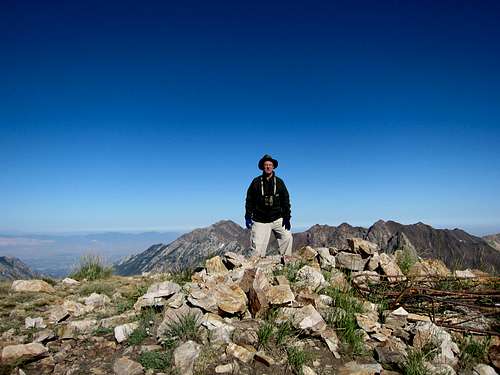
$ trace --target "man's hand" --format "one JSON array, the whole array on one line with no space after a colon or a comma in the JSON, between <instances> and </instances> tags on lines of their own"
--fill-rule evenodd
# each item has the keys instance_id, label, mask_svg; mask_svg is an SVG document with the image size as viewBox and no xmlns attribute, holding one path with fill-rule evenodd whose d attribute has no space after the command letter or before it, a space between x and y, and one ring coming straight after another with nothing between
<instances>
[{"instance_id":1,"label":"man's hand","mask_svg":"<svg viewBox=\"0 0 500 375\"><path fill-rule=\"evenodd\" d=\"M252 219L248 217L245 217L245 222L247 230L248 229L250 229L253 223Z\"/></svg>"},{"instance_id":2,"label":"man's hand","mask_svg":"<svg viewBox=\"0 0 500 375\"><path fill-rule=\"evenodd\" d=\"M290 218L283 218L282 226L285 227L286 230L290 230L291 229Z\"/></svg>"}]
</instances>

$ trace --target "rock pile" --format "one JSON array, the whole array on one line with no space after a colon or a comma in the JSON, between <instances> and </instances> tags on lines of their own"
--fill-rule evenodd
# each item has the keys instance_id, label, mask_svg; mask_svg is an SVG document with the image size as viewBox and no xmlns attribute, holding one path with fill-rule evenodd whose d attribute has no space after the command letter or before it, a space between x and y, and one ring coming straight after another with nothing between
<instances>
[{"instance_id":1,"label":"rock pile","mask_svg":"<svg viewBox=\"0 0 500 375\"><path fill-rule=\"evenodd\" d=\"M383 300L376 303L363 298L356 290L364 290L384 281L404 281L407 277L398 265L397 256L380 253L376 244L357 238L350 238L346 249L304 247L291 257L272 256L247 258L231 252L208 259L204 268L193 274L189 282L182 283L167 275L154 275L148 288L136 297L128 309L112 316L99 317L121 297L95 293L76 299L67 299L43 312L42 316L25 318L25 330L38 330L35 334L20 336L13 330L3 332L0 339L2 366L12 366L12 373L76 374L80 371L96 374L114 373L119 375L171 373L174 368L179 374L252 374L256 373L349 374L387 374L410 373L408 366L420 366L421 373L451 374L462 373L494 374L499 362L499 342L494 339L485 346L485 353L472 368L464 365L460 345L463 336L438 326L430 318L431 314L416 314L396 305L390 309ZM41 292L52 293L59 288L73 288L83 284L66 279L54 287L36 280L29 283L19 280L12 283L12 292ZM413 276L419 277L444 271L423 260L412 267ZM474 272L456 273L457 277L474 278ZM80 353L71 358L70 352Z\"/></svg>"}]
</instances>

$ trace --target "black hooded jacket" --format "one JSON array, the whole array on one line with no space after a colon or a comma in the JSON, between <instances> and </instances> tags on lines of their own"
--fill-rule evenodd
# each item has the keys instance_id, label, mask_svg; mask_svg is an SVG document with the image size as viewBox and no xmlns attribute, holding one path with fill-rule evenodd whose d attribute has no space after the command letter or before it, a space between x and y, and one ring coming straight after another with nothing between
<instances>
[{"instance_id":1,"label":"black hooded jacket","mask_svg":"<svg viewBox=\"0 0 500 375\"><path fill-rule=\"evenodd\" d=\"M245 218L250 218L255 221L266 223L271 222L280 218L291 218L291 211L288 191L283 180L276 176L275 177L274 171L272 177L268 180L264 174L253 179L247 191L245 208L246 208ZM266 205L266 197L272 197L272 205ZM276 180L276 192L274 195L274 180ZM264 190L264 197L262 194L262 186ZM268 204L269 202L269 198L267 198Z\"/></svg>"}]
</instances>

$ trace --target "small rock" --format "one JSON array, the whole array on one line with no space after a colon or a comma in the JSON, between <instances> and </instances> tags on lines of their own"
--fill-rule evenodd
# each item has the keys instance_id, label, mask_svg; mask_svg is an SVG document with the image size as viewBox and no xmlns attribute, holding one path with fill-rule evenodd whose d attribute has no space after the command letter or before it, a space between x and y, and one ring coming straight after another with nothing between
<instances>
[{"instance_id":1,"label":"small rock","mask_svg":"<svg viewBox=\"0 0 500 375\"><path fill-rule=\"evenodd\" d=\"M315 259L318 254L316 250L310 246L306 246L298 250L297 255L306 260L311 260Z\"/></svg>"},{"instance_id":2,"label":"small rock","mask_svg":"<svg viewBox=\"0 0 500 375\"><path fill-rule=\"evenodd\" d=\"M282 314L287 317L287 320L291 320L293 326L298 329L306 330L312 332L319 332L323 331L326 327L326 323L322 317L316 309L311 305L307 305L303 307L298 309L292 308L282 308Z\"/></svg>"},{"instance_id":3,"label":"small rock","mask_svg":"<svg viewBox=\"0 0 500 375\"><path fill-rule=\"evenodd\" d=\"M366 270L367 271L358 271L352 272L351 276L354 283L361 288L367 288L371 285L377 284L380 283L380 277L378 273L374 271L370 271Z\"/></svg>"},{"instance_id":4,"label":"small rock","mask_svg":"<svg viewBox=\"0 0 500 375\"><path fill-rule=\"evenodd\" d=\"M218 308L223 311L231 314L238 313L242 313L246 311L247 305L248 300L243 290L236 284L220 284L213 291L215 299L216 299Z\"/></svg>"},{"instance_id":5,"label":"small rock","mask_svg":"<svg viewBox=\"0 0 500 375\"><path fill-rule=\"evenodd\" d=\"M53 287L45 281L41 280L15 280L12 284L11 289L15 292L37 292L54 293L55 291Z\"/></svg>"},{"instance_id":6,"label":"small rock","mask_svg":"<svg viewBox=\"0 0 500 375\"><path fill-rule=\"evenodd\" d=\"M62 281L63 284L71 286L75 286L80 284L80 282L74 279L66 277Z\"/></svg>"},{"instance_id":7,"label":"small rock","mask_svg":"<svg viewBox=\"0 0 500 375\"><path fill-rule=\"evenodd\" d=\"M25 320L25 328L29 329L30 328L44 328L48 327L43 323L43 318L41 317L34 318L28 317L26 317Z\"/></svg>"},{"instance_id":8,"label":"small rock","mask_svg":"<svg viewBox=\"0 0 500 375\"><path fill-rule=\"evenodd\" d=\"M193 371L193 366L201 351L201 346L197 343L191 340L182 344L174 350L174 354L173 352L175 366L180 370L181 374L186 375L192 375Z\"/></svg>"},{"instance_id":9,"label":"small rock","mask_svg":"<svg viewBox=\"0 0 500 375\"><path fill-rule=\"evenodd\" d=\"M44 330L37 332L33 337L33 342L43 343L52 340L56 338L56 337L53 331L49 329L44 329Z\"/></svg>"},{"instance_id":10,"label":"small rock","mask_svg":"<svg viewBox=\"0 0 500 375\"><path fill-rule=\"evenodd\" d=\"M69 317L70 315L69 311L64 308L61 306L54 306L49 313L49 321L53 323L58 323Z\"/></svg>"},{"instance_id":11,"label":"small rock","mask_svg":"<svg viewBox=\"0 0 500 375\"><path fill-rule=\"evenodd\" d=\"M46 347L39 343L28 343L30 344L9 345L4 347L2 351L1 362L4 363L17 363L25 361L43 357L48 355L48 351Z\"/></svg>"},{"instance_id":12,"label":"small rock","mask_svg":"<svg viewBox=\"0 0 500 375\"><path fill-rule=\"evenodd\" d=\"M413 339L413 347L420 348L430 343L438 348L438 354L433 361L435 363L445 363L454 366L457 364L458 360L454 355L459 353L459 349L456 343L453 342L451 336L448 332L432 323L433 322L416 322L414 328L415 335Z\"/></svg>"},{"instance_id":13,"label":"small rock","mask_svg":"<svg viewBox=\"0 0 500 375\"><path fill-rule=\"evenodd\" d=\"M266 291L266 295L267 299L271 305L281 305L288 304L294 301L295 297L289 285L279 285L277 286L272 286Z\"/></svg>"},{"instance_id":14,"label":"small rock","mask_svg":"<svg viewBox=\"0 0 500 375\"><path fill-rule=\"evenodd\" d=\"M215 367L215 372L218 374L232 374L233 372L233 364L227 364L223 365L219 365Z\"/></svg>"},{"instance_id":15,"label":"small rock","mask_svg":"<svg viewBox=\"0 0 500 375\"><path fill-rule=\"evenodd\" d=\"M379 330L381 326L379 322L378 323L378 318L376 314L363 314L359 313L355 315L356 317L356 321L359 327L368 333L375 332Z\"/></svg>"},{"instance_id":16,"label":"small rock","mask_svg":"<svg viewBox=\"0 0 500 375\"><path fill-rule=\"evenodd\" d=\"M454 272L454 276L458 278L474 278L477 276L469 269L468 269L461 271L462 270L457 270Z\"/></svg>"},{"instance_id":17,"label":"small rock","mask_svg":"<svg viewBox=\"0 0 500 375\"><path fill-rule=\"evenodd\" d=\"M407 275L424 281L428 281L428 276L450 276L450 271L442 261L435 259L427 259L416 263L411 267Z\"/></svg>"},{"instance_id":18,"label":"small rock","mask_svg":"<svg viewBox=\"0 0 500 375\"><path fill-rule=\"evenodd\" d=\"M374 253L369 259L367 264L366 267L368 270L373 271L374 271L379 267L380 263L380 256L378 253Z\"/></svg>"},{"instance_id":19,"label":"small rock","mask_svg":"<svg viewBox=\"0 0 500 375\"><path fill-rule=\"evenodd\" d=\"M207 260L205 264L205 267L208 275L211 275L224 274L228 272L228 270L223 263L221 258L218 256L216 256L212 258Z\"/></svg>"},{"instance_id":20,"label":"small rock","mask_svg":"<svg viewBox=\"0 0 500 375\"><path fill-rule=\"evenodd\" d=\"M269 367L275 364L275 362L272 357L268 356L267 354L262 351L257 351L254 355L254 360L262 363L268 367Z\"/></svg>"},{"instance_id":21,"label":"small rock","mask_svg":"<svg viewBox=\"0 0 500 375\"><path fill-rule=\"evenodd\" d=\"M139 375L144 374L144 368L138 363L132 360L127 357L121 357L115 361L113 366L113 370L116 375Z\"/></svg>"},{"instance_id":22,"label":"small rock","mask_svg":"<svg viewBox=\"0 0 500 375\"><path fill-rule=\"evenodd\" d=\"M329 271L334 268L335 268L336 263L335 258L334 256L330 254L330 250L328 248L324 247L319 247L321 248L316 248L316 250L319 256L320 265L322 269Z\"/></svg>"},{"instance_id":23,"label":"small rock","mask_svg":"<svg viewBox=\"0 0 500 375\"><path fill-rule=\"evenodd\" d=\"M326 282L324 277L322 273L316 269L310 266L306 265L301 268L297 273L298 284L312 291L316 290L321 286L323 286Z\"/></svg>"},{"instance_id":24,"label":"small rock","mask_svg":"<svg viewBox=\"0 0 500 375\"><path fill-rule=\"evenodd\" d=\"M360 238L348 238L347 241L350 248L352 252L356 253L360 253L370 256L368 255L373 255L374 253L378 251L378 245L374 243L364 240Z\"/></svg>"},{"instance_id":25,"label":"small rock","mask_svg":"<svg viewBox=\"0 0 500 375\"><path fill-rule=\"evenodd\" d=\"M405 280L406 278L402 272L398 265L388 254L382 253L380 256L380 266L384 274L387 275L387 281L396 281Z\"/></svg>"},{"instance_id":26,"label":"small rock","mask_svg":"<svg viewBox=\"0 0 500 375\"><path fill-rule=\"evenodd\" d=\"M337 267L346 269L354 271L362 271L365 267L368 260L363 258L358 254L349 253L345 252L341 252L336 255L336 263Z\"/></svg>"},{"instance_id":27,"label":"small rock","mask_svg":"<svg viewBox=\"0 0 500 375\"><path fill-rule=\"evenodd\" d=\"M94 319L86 319L88 320L70 321L65 325L60 327L58 336L62 339L68 339L75 338L81 334L88 334L92 332L97 326L97 321Z\"/></svg>"},{"instance_id":28,"label":"small rock","mask_svg":"<svg viewBox=\"0 0 500 375\"><path fill-rule=\"evenodd\" d=\"M102 307L109 303L111 301L109 297L103 294L93 293L90 296L86 297L85 296L82 300L87 306L91 306L95 308Z\"/></svg>"},{"instance_id":29,"label":"small rock","mask_svg":"<svg viewBox=\"0 0 500 375\"><path fill-rule=\"evenodd\" d=\"M338 353L339 345L339 341L335 331L330 328L326 328L325 330L320 333L321 337L328 347L330 351L331 351L335 358L339 359L340 358L340 354Z\"/></svg>"},{"instance_id":30,"label":"small rock","mask_svg":"<svg viewBox=\"0 0 500 375\"><path fill-rule=\"evenodd\" d=\"M378 363L368 363L360 364L354 361L346 363L339 369L338 374L341 375L373 375L380 374L383 370L382 366Z\"/></svg>"},{"instance_id":31,"label":"small rock","mask_svg":"<svg viewBox=\"0 0 500 375\"><path fill-rule=\"evenodd\" d=\"M114 328L114 335L117 342L120 343L127 340L130 335L131 335L133 331L139 327L139 323L137 322L131 322L133 323L129 323L121 325L120 325Z\"/></svg>"},{"instance_id":32,"label":"small rock","mask_svg":"<svg viewBox=\"0 0 500 375\"><path fill-rule=\"evenodd\" d=\"M496 371L491 367L485 364L479 364L473 367L473 374L476 375L498 375Z\"/></svg>"},{"instance_id":33,"label":"small rock","mask_svg":"<svg viewBox=\"0 0 500 375\"><path fill-rule=\"evenodd\" d=\"M429 321L430 323L430 317L413 313L408 313L407 318L407 320L411 322L424 321Z\"/></svg>"},{"instance_id":34,"label":"small rock","mask_svg":"<svg viewBox=\"0 0 500 375\"><path fill-rule=\"evenodd\" d=\"M226 350L226 353L231 356L232 356L245 363L249 363L253 360L254 353L250 351L243 347L233 343L231 343L227 346Z\"/></svg>"},{"instance_id":35,"label":"small rock","mask_svg":"<svg viewBox=\"0 0 500 375\"><path fill-rule=\"evenodd\" d=\"M406 345L399 339L395 337L390 337L380 345L375 348L375 352L377 356L378 363L391 365L394 364L399 366L404 362L407 356Z\"/></svg>"}]
</instances>

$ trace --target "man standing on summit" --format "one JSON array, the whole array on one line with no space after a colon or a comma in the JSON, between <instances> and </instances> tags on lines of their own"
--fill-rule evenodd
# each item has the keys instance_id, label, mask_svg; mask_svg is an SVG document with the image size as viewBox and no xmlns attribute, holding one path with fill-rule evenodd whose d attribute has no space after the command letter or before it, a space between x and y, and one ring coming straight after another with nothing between
<instances>
[{"instance_id":1,"label":"man standing on summit","mask_svg":"<svg viewBox=\"0 0 500 375\"><path fill-rule=\"evenodd\" d=\"M246 202L246 211L245 215L246 227L251 230L251 248L254 255L262 257L265 256L271 233L273 232L278 242L279 250L282 255L291 255L292 251L292 243L293 239L290 231L291 227L290 221L291 215L289 196L287 189L282 179L275 175L274 170L278 165L278 161L266 154L260 160L258 164L259 169L263 171L263 174L253 179L247 191Z\"/></svg>"}]
</instances>

